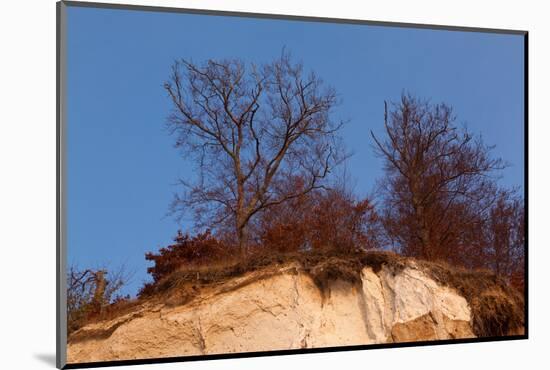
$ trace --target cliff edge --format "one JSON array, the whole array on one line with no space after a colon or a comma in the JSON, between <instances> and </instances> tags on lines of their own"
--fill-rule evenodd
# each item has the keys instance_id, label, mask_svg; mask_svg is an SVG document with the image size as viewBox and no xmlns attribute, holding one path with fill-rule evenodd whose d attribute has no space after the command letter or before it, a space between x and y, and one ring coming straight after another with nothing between
<instances>
[{"instance_id":1,"label":"cliff edge","mask_svg":"<svg viewBox=\"0 0 550 370\"><path fill-rule=\"evenodd\" d=\"M522 296L490 272L471 272L382 252L363 252L350 256L333 256L284 258L257 265L252 270L235 267L228 273L200 277L198 273L194 281L175 275L152 295L134 302L129 308L110 319L90 323L70 334L68 344L68 363L243 352L419 341L523 334L524 303Z\"/></svg>"}]
</instances>

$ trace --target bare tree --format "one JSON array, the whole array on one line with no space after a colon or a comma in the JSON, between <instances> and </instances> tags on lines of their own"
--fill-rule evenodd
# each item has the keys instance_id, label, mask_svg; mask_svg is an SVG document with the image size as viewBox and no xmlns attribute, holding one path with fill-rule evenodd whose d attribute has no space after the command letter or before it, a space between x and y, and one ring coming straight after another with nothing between
<instances>
[{"instance_id":1,"label":"bare tree","mask_svg":"<svg viewBox=\"0 0 550 370\"><path fill-rule=\"evenodd\" d=\"M472 233L488 213L496 198L494 172L505 167L503 160L490 157L491 147L485 145L480 137L475 137L464 128L456 127L451 107L445 104L432 104L404 94L399 103L393 103L390 112L385 102L384 119L386 140L382 141L371 132L377 153L385 160L385 171L387 175L382 182L385 202L385 226L390 238L404 253L431 259L459 260L466 254L477 253L476 238ZM478 234L477 243L482 239Z\"/></svg>"},{"instance_id":2,"label":"bare tree","mask_svg":"<svg viewBox=\"0 0 550 370\"><path fill-rule=\"evenodd\" d=\"M131 278L131 274L127 272L124 266L109 272L105 269L96 269L98 270L86 269L82 270L75 266L71 266L67 273L67 318L69 331L72 331L79 327L81 321L92 314L99 314L103 308L117 298L117 295L122 287L128 283Z\"/></svg>"},{"instance_id":3,"label":"bare tree","mask_svg":"<svg viewBox=\"0 0 550 370\"><path fill-rule=\"evenodd\" d=\"M209 60L201 66L186 60L177 61L173 66L171 76L165 87L173 104L173 110L167 125L176 138L176 146L196 162L199 178L193 182L181 180L186 190L183 195L177 195L171 209L179 218L189 209L193 210L199 226L214 227L229 223L233 225L240 252L244 253L247 243L247 226L253 216L265 209L298 197L323 186L323 181L342 157L336 134L343 124L331 120L330 115L337 102L337 96L332 88L326 87L314 73L305 74L301 64L293 64L287 52L271 63L258 66L253 64L247 65L242 60ZM276 185L282 177L302 177L306 184L303 188L283 192Z\"/></svg>"}]
</instances>

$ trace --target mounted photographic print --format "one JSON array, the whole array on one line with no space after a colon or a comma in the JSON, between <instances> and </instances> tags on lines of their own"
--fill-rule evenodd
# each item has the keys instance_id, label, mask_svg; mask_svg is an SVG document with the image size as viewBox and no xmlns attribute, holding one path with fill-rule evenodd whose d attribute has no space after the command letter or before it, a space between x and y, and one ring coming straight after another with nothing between
<instances>
[{"instance_id":1,"label":"mounted photographic print","mask_svg":"<svg viewBox=\"0 0 550 370\"><path fill-rule=\"evenodd\" d=\"M527 338L527 105L526 78L527 32L214 11L74 2L58 2L58 368L68 368L347 350L443 344Z\"/></svg>"}]
</instances>

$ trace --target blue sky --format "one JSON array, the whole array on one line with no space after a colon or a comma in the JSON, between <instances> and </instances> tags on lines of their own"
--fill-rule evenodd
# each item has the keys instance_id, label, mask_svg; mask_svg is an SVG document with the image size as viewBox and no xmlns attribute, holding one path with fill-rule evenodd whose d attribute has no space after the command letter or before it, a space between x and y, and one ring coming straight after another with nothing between
<instances>
[{"instance_id":1,"label":"blue sky","mask_svg":"<svg viewBox=\"0 0 550 370\"><path fill-rule=\"evenodd\" d=\"M347 147L354 152L348 166L358 192L365 195L371 191L377 178L382 177L381 160L373 155L369 129L382 136L384 100L398 100L402 91L452 105L460 123L465 123L472 132L482 134L486 142L495 146L494 154L503 158L512 165L503 172L502 185L523 187L523 117L523 36L511 35L293 21L68 7L68 30L67 143L68 261L82 267L117 266L124 264L136 274L125 292L133 295L147 278L144 253L168 245L179 228L187 229L191 223L177 224L167 213L177 178L192 176L192 163L186 162L173 146L174 141L164 127L171 105L162 86L168 77L171 65L176 58L192 58L196 63L211 58L237 57L250 62L268 62L279 55L284 47L337 90L343 102L336 111L335 118L350 119L342 134Z\"/></svg>"}]
</instances>

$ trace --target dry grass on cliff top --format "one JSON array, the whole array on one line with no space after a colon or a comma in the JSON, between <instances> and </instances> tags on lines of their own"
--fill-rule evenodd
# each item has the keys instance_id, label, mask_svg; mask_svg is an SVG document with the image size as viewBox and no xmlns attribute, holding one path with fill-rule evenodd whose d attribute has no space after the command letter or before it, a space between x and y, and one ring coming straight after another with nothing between
<instances>
[{"instance_id":1,"label":"dry grass on cliff top","mask_svg":"<svg viewBox=\"0 0 550 370\"><path fill-rule=\"evenodd\" d=\"M120 312L116 309L109 310L109 319L129 312L136 306L147 301L158 301L170 305L179 305L188 303L198 296L200 291L207 287L220 284L232 278L271 267L281 266L294 262L299 264L304 272L309 274L322 292L327 289L329 282L340 279L355 284L361 284L360 272L365 267L371 267L376 274L384 267L396 273L415 262L419 268L440 284L456 289L469 303L472 314L472 327L477 337L490 337L523 334L524 326L524 303L523 296L503 280L490 271L474 271L451 267L447 264L424 261L407 258L391 252L357 250L349 252L323 251L277 254L256 253L243 260L236 260L204 266L184 266L153 286L147 294L142 295L139 299L121 307ZM94 320L107 319L99 317Z\"/></svg>"},{"instance_id":2,"label":"dry grass on cliff top","mask_svg":"<svg viewBox=\"0 0 550 370\"><path fill-rule=\"evenodd\" d=\"M195 291L204 286L222 283L227 280L248 273L265 269L269 267L282 266L293 262L301 265L301 270L311 276L321 291L326 290L329 282L339 279L357 284L361 282L360 274L362 269L367 265L377 273L384 265L396 271L405 268L407 259L392 252L371 251L367 252L359 250L351 251L317 250L309 252L296 252L275 254L271 253L257 253L248 255L245 259L237 259L220 263L205 265L186 265L155 284L145 296L153 297L184 288L192 287Z\"/></svg>"}]
</instances>

